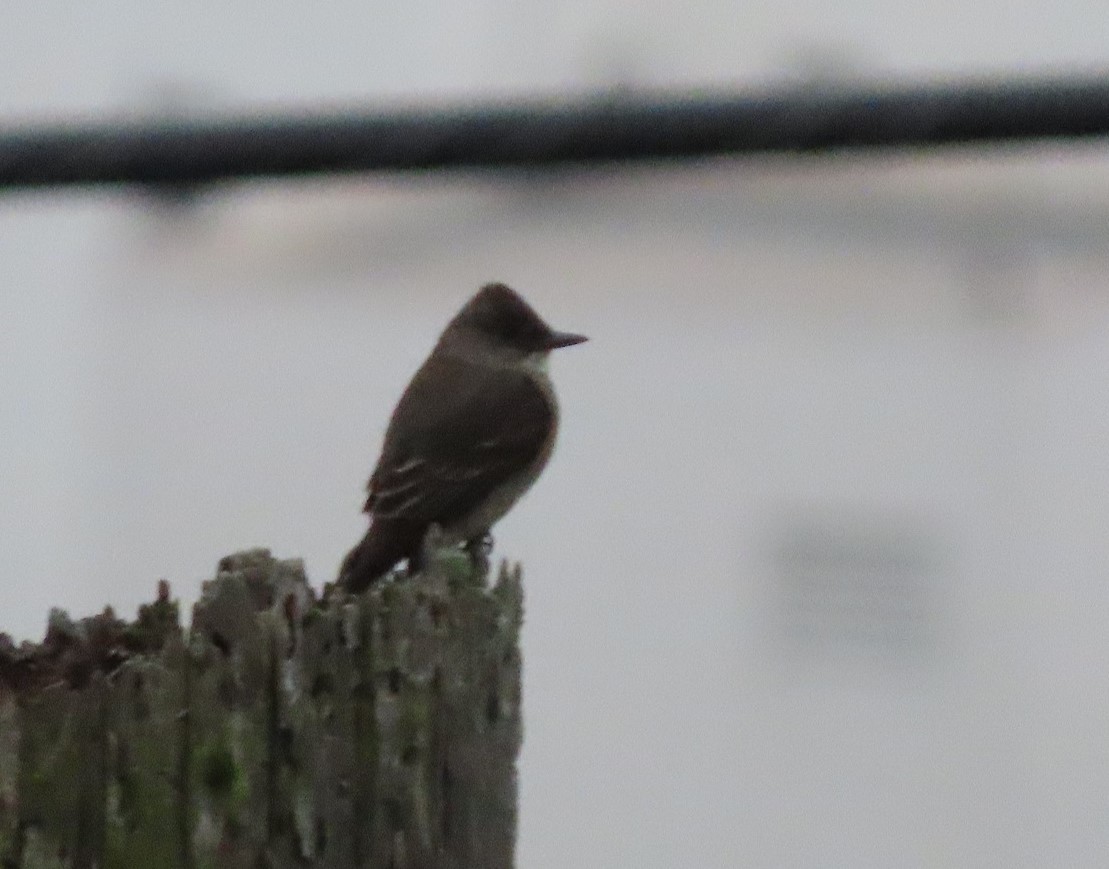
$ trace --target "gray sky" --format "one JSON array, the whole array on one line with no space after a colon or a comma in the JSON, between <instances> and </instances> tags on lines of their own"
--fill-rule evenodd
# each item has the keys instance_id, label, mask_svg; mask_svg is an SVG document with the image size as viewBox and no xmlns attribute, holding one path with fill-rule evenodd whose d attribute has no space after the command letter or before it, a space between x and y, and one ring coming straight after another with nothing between
<instances>
[{"instance_id":1,"label":"gray sky","mask_svg":"<svg viewBox=\"0 0 1109 869\"><path fill-rule=\"evenodd\" d=\"M181 4L136 0L82 5L46 0L8 15L0 39L0 117L21 118L84 112L132 112L156 101L159 89L182 89L209 104L307 103L383 98L440 98L492 92L525 93L610 86L614 81L657 85L750 84L803 70L824 60L890 75L940 76L1097 68L1104 65L1109 23L1103 6L1093 0L901 3L879 2L759 2L702 4L622 2L484 2L380 4L335 3L315 6L309 14L301 3L197 2Z\"/></svg>"},{"instance_id":2,"label":"gray sky","mask_svg":"<svg viewBox=\"0 0 1109 869\"><path fill-rule=\"evenodd\" d=\"M1097 866L1109 846L1103 821L1109 784L1106 524L1109 328L1109 163L1094 143L1078 148L825 161L722 161L684 170L589 173L552 183L357 179L232 187L179 214L136 197L96 193L21 194L0 199L0 550L8 582L2 630L35 637L53 604L83 615L110 603L129 614L164 575L187 603L222 554L256 544L304 557L318 586L365 527L358 500L394 400L448 316L485 279L513 283L556 325L594 338L553 362L566 418L556 456L537 488L497 530L498 551L526 563L525 706L520 865L529 869L581 866ZM0 119L153 112L172 102L201 109L591 89L620 84L759 84L829 66L903 76L1078 70L1105 65L1109 19L1096 4L779 4L704 7L638 3L329 5L115 3L84 8L52 1L21 9L0 32Z\"/></svg>"}]
</instances>

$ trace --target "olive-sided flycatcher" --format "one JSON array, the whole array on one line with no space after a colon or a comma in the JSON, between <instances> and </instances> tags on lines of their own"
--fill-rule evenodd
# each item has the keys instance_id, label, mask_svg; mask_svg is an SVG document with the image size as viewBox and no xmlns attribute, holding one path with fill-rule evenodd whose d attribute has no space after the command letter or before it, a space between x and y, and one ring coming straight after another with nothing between
<instances>
[{"instance_id":1,"label":"olive-sided flycatcher","mask_svg":"<svg viewBox=\"0 0 1109 869\"><path fill-rule=\"evenodd\" d=\"M348 591L361 592L401 560L408 559L410 574L419 568L425 534L433 524L440 528L439 542L444 545L466 544L471 553L486 544L491 528L533 484L551 455L557 430L558 408L546 365L551 350L584 342L585 336L553 330L516 292L499 282L484 286L446 326L433 350L407 386L388 424L380 459L370 479L364 510L371 518L370 530L345 559L338 578Z\"/></svg>"}]
</instances>

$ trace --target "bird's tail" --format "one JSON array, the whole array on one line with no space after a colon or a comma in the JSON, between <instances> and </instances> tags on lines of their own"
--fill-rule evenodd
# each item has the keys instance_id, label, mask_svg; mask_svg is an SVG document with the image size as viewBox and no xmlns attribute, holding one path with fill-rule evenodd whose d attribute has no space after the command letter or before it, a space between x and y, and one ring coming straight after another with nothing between
<instances>
[{"instance_id":1,"label":"bird's tail","mask_svg":"<svg viewBox=\"0 0 1109 869\"><path fill-rule=\"evenodd\" d=\"M377 520L371 526L364 537L346 556L340 569L338 580L348 593L360 593L382 577L400 560L418 555L420 536L418 530L405 527L394 527L393 523L383 524Z\"/></svg>"}]
</instances>

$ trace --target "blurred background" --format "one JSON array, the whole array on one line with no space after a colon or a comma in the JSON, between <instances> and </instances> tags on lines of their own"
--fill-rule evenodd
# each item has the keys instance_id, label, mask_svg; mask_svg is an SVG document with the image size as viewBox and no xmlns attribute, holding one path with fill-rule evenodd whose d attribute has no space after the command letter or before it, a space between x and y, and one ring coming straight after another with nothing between
<instances>
[{"instance_id":1,"label":"blurred background","mask_svg":"<svg viewBox=\"0 0 1109 869\"><path fill-rule=\"evenodd\" d=\"M526 564L525 733L518 860L521 867L1103 867L1109 848L1109 505L1109 154L1100 143L825 157L767 157L513 176L440 174L225 184L185 203L104 190L7 193L0 200L0 631L39 638L51 605L84 616L108 604L129 615L164 576L188 606L223 554L254 545L304 559L318 589L363 531L362 492L394 401L448 318L483 281L502 280L517 288L556 326L593 337L553 361L565 418L556 456L539 485L497 529L497 554ZM0 120L4 125L187 112L426 105L459 99L576 94L645 87L757 87L805 80L926 81L959 75L1082 72L1109 63L1109 18L1094 0L784 3L487 2L301 5L119 2L79 6L47 0L8 16L0 35Z\"/></svg>"}]
</instances>

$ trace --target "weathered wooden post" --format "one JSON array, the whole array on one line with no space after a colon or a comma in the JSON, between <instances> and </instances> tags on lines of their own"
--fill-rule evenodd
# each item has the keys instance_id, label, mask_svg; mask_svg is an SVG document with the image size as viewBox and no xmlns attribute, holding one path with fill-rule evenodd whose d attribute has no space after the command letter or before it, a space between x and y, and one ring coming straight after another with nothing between
<instances>
[{"instance_id":1,"label":"weathered wooden post","mask_svg":"<svg viewBox=\"0 0 1109 869\"><path fill-rule=\"evenodd\" d=\"M194 608L191 629L183 631L166 584L132 624L109 612L76 623L54 611L44 643L17 647L0 634L0 858L7 867L382 867L495 869L513 866L517 795L515 760L521 743L519 634L523 602L519 570L502 569L493 588L454 560L441 561L411 580L385 583L356 599L330 590L317 600L298 561L277 561L262 549L225 557Z\"/></svg>"}]
</instances>

